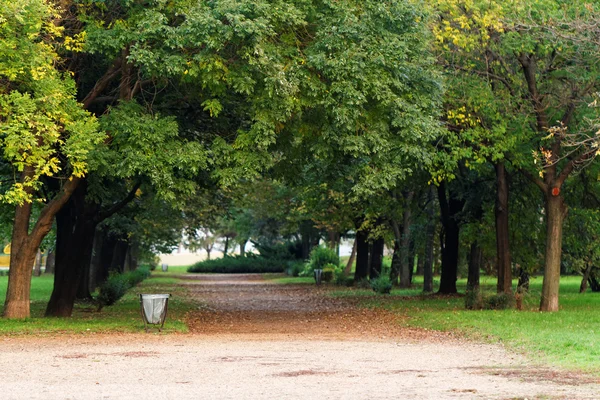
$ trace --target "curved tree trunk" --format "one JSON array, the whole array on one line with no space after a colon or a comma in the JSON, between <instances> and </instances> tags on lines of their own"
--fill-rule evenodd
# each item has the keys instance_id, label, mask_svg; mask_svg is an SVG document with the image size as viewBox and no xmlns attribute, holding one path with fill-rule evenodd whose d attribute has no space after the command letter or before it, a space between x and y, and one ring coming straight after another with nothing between
<instances>
[{"instance_id":1,"label":"curved tree trunk","mask_svg":"<svg viewBox=\"0 0 600 400\"><path fill-rule=\"evenodd\" d=\"M352 247L351 254L344 270L344 274L346 275L350 275L356 256L357 248L357 240L355 239Z\"/></svg>"},{"instance_id":2,"label":"curved tree trunk","mask_svg":"<svg viewBox=\"0 0 600 400\"><path fill-rule=\"evenodd\" d=\"M29 234L32 204L26 202L16 207L11 244L10 266L4 313L5 318L30 318L30 289L33 265L36 252L40 245L42 240L51 229L54 217L67 201L80 182L80 178L71 178L64 185L53 199L43 207L33 228ZM22 182L33 176L33 169L26 166L21 178ZM25 187L25 191L31 194L33 190L29 187Z\"/></svg>"},{"instance_id":3,"label":"curved tree trunk","mask_svg":"<svg viewBox=\"0 0 600 400\"><path fill-rule=\"evenodd\" d=\"M563 223L567 213L567 208L561 194L555 196L550 193L546 194L546 217L547 225L546 229L547 233L545 257L545 264L540 311L558 311L559 299L560 270L562 250L562 233Z\"/></svg>"}]
</instances>

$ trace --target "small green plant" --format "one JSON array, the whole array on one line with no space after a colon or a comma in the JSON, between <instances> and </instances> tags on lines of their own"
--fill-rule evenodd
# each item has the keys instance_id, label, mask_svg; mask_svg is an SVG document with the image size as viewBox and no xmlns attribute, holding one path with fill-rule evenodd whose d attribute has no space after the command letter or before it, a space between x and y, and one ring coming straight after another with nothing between
<instances>
[{"instance_id":1,"label":"small green plant","mask_svg":"<svg viewBox=\"0 0 600 400\"><path fill-rule=\"evenodd\" d=\"M124 296L127 290L135 286L150 276L150 270L145 267L141 267L133 271L121 274L115 273L111 274L107 280L100 286L98 295L96 299L99 311L106 306L111 306Z\"/></svg>"},{"instance_id":2,"label":"small green plant","mask_svg":"<svg viewBox=\"0 0 600 400\"><path fill-rule=\"evenodd\" d=\"M334 264L326 264L323 268L322 276L322 280L325 282L329 282L333 281L336 273L340 268Z\"/></svg>"},{"instance_id":3,"label":"small green plant","mask_svg":"<svg viewBox=\"0 0 600 400\"><path fill-rule=\"evenodd\" d=\"M360 289L370 289L372 288L370 282L367 278L362 278L364 279L360 279L357 283L356 281L356 287Z\"/></svg>"},{"instance_id":4,"label":"small green plant","mask_svg":"<svg viewBox=\"0 0 600 400\"><path fill-rule=\"evenodd\" d=\"M300 276L312 276L315 269L324 269L329 265L333 265L336 270L339 264L339 258L337 254L334 250L327 248L318 246L313 249L310 255L309 261L305 266L303 270L300 274ZM332 274L332 276L330 280L334 279Z\"/></svg>"},{"instance_id":5,"label":"small green plant","mask_svg":"<svg viewBox=\"0 0 600 400\"><path fill-rule=\"evenodd\" d=\"M483 299L480 291L478 287L473 288L467 288L465 295L465 308L469 310L481 310L483 307Z\"/></svg>"},{"instance_id":6,"label":"small green plant","mask_svg":"<svg viewBox=\"0 0 600 400\"><path fill-rule=\"evenodd\" d=\"M98 303L98 311L100 311L103 307L112 305L118 301L127 291L131 287L128 278L125 274L111 274L107 280L100 286L99 293L96 299Z\"/></svg>"},{"instance_id":7,"label":"small green plant","mask_svg":"<svg viewBox=\"0 0 600 400\"><path fill-rule=\"evenodd\" d=\"M515 299L514 295L505 293L498 293L500 294L490 296L485 298L484 301L483 308L489 310L503 310L515 307Z\"/></svg>"},{"instance_id":8,"label":"small green plant","mask_svg":"<svg viewBox=\"0 0 600 400\"><path fill-rule=\"evenodd\" d=\"M301 261L287 261L287 264L286 262L287 267L285 271L286 275L294 277L297 277L302 271L304 267L304 263Z\"/></svg>"},{"instance_id":9,"label":"small green plant","mask_svg":"<svg viewBox=\"0 0 600 400\"><path fill-rule=\"evenodd\" d=\"M371 288L378 294L390 294L392 287L392 283L388 275L381 275L380 276L371 280L370 283Z\"/></svg>"}]
</instances>

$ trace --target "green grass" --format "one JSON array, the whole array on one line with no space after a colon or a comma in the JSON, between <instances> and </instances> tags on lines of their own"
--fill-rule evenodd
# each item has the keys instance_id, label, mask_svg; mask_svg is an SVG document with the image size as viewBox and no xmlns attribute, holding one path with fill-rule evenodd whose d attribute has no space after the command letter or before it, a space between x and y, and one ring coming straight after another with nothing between
<instances>
[{"instance_id":1,"label":"green grass","mask_svg":"<svg viewBox=\"0 0 600 400\"><path fill-rule=\"evenodd\" d=\"M187 270L190 266L191 265L179 266L168 266L168 268L167 272L163 272L160 265L153 271L152 272L153 276L179 275L188 274Z\"/></svg>"},{"instance_id":2,"label":"green grass","mask_svg":"<svg viewBox=\"0 0 600 400\"><path fill-rule=\"evenodd\" d=\"M539 277L532 279L530 293L525 296L523 302L523 311L512 310L494 311L489 310L469 311L464 309L464 297L422 295L420 289L408 290L394 290L390 296L376 296L371 290L357 289L342 289L332 292L331 296L342 297L362 297L362 305L366 307L384 307L406 316L405 322L407 326L446 331L455 331L469 337L490 342L500 342L512 349L525 354L536 360L544 361L562 367L600 374L600 293L587 292L583 294L578 293L581 277L561 277L560 311L556 313L542 313L538 311L542 279ZM495 289L495 278L485 277L482 281L482 289L485 294L492 295ZM458 280L459 290L464 293L466 280Z\"/></svg>"},{"instance_id":3,"label":"green grass","mask_svg":"<svg viewBox=\"0 0 600 400\"><path fill-rule=\"evenodd\" d=\"M187 332L187 327L184 321L185 314L195 306L187 298L184 287L178 286L178 279L153 275L153 276L127 292L125 296L112 306L106 307L100 312L96 312L96 306L91 304L76 304L72 318L44 318L43 314L53 286L53 276L34 277L32 281L31 294L31 313L32 317L24 320L3 320L0 324L0 335L25 334L32 334L97 332L101 333L116 332L142 332L144 327L140 314L139 293L169 293L173 295L169 302L168 316L163 331L168 332ZM0 299L4 300L6 292L7 277L3 275L0 279Z\"/></svg>"}]
</instances>

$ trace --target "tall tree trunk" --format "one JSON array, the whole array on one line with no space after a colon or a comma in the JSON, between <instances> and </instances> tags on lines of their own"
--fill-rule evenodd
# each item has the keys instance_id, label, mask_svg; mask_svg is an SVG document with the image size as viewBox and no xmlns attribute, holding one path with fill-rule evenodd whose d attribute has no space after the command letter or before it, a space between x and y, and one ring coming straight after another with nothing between
<instances>
[{"instance_id":1,"label":"tall tree trunk","mask_svg":"<svg viewBox=\"0 0 600 400\"><path fill-rule=\"evenodd\" d=\"M240 242L239 247L240 245L240 256L244 257L246 252L245 248L247 243L247 240L243 240L245 241Z\"/></svg>"},{"instance_id":2,"label":"tall tree trunk","mask_svg":"<svg viewBox=\"0 0 600 400\"><path fill-rule=\"evenodd\" d=\"M412 284L414 272L415 261L416 257L415 244L414 238L413 240L412 237L409 243L408 255L409 271L409 279L410 287L412 287Z\"/></svg>"},{"instance_id":3,"label":"tall tree trunk","mask_svg":"<svg viewBox=\"0 0 600 400\"><path fill-rule=\"evenodd\" d=\"M356 232L357 251L356 254L356 266L355 270L354 281L357 282L367 278L369 271L369 254L368 233L364 231L360 230Z\"/></svg>"},{"instance_id":4,"label":"tall tree trunk","mask_svg":"<svg viewBox=\"0 0 600 400\"><path fill-rule=\"evenodd\" d=\"M229 241L229 236L225 236L225 242L224 247L223 256L226 257L228 253Z\"/></svg>"},{"instance_id":5,"label":"tall tree trunk","mask_svg":"<svg viewBox=\"0 0 600 400\"><path fill-rule=\"evenodd\" d=\"M83 275L89 274L89 269L96 223L94 217L99 207L87 205L85 199L87 192L87 181L83 180L73 194L70 199L56 216L57 229L55 270L53 290L45 312L45 316L66 317L71 316L75 300L79 293L80 298L92 299L89 289L89 275L82 284Z\"/></svg>"},{"instance_id":6,"label":"tall tree trunk","mask_svg":"<svg viewBox=\"0 0 600 400\"><path fill-rule=\"evenodd\" d=\"M497 284L497 293L512 293L512 279L509 234L509 212L508 208L509 202L509 190L504 163L495 163L496 177L496 188L497 194L496 198L495 213L496 242L497 248L497 273L498 277Z\"/></svg>"},{"instance_id":7,"label":"tall tree trunk","mask_svg":"<svg viewBox=\"0 0 600 400\"><path fill-rule=\"evenodd\" d=\"M113 253L113 255L110 266L110 271L121 273L125 272L124 270L128 247L128 243L122 236L116 241Z\"/></svg>"},{"instance_id":8,"label":"tall tree trunk","mask_svg":"<svg viewBox=\"0 0 600 400\"><path fill-rule=\"evenodd\" d=\"M394 248L390 272L390 279L393 285L398 285L401 272L402 268L402 230L396 220L392 219L391 218L390 223L394 236Z\"/></svg>"},{"instance_id":9,"label":"tall tree trunk","mask_svg":"<svg viewBox=\"0 0 600 400\"><path fill-rule=\"evenodd\" d=\"M351 253L345 268L344 270L344 274L348 276L351 273L352 267L356 257L357 247L357 241L355 237L352 248Z\"/></svg>"},{"instance_id":10,"label":"tall tree trunk","mask_svg":"<svg viewBox=\"0 0 600 400\"><path fill-rule=\"evenodd\" d=\"M54 248L50 250L49 249L46 259L46 261L44 273L47 274L53 274L55 269L55 250Z\"/></svg>"},{"instance_id":11,"label":"tall tree trunk","mask_svg":"<svg viewBox=\"0 0 600 400\"><path fill-rule=\"evenodd\" d=\"M483 257L482 249L479 245L476 239L471 245L470 253L469 255L468 274L467 289L474 291L478 290L480 285L480 273Z\"/></svg>"},{"instance_id":12,"label":"tall tree trunk","mask_svg":"<svg viewBox=\"0 0 600 400\"><path fill-rule=\"evenodd\" d=\"M427 213L428 219L426 229L425 254L424 253L423 273L424 279L423 292L428 293L433 292L433 274L434 254L435 232L436 225L434 199L434 189L432 185L428 193L427 200Z\"/></svg>"},{"instance_id":13,"label":"tall tree trunk","mask_svg":"<svg viewBox=\"0 0 600 400\"><path fill-rule=\"evenodd\" d=\"M16 207L15 217L11 241L10 264L8 282L4 312L4 316L8 318L28 318L30 315L30 290L32 274L32 267L35 257L35 253L38 247L32 244L28 234L29 223L31 215L31 203L24 202L23 205Z\"/></svg>"},{"instance_id":14,"label":"tall tree trunk","mask_svg":"<svg viewBox=\"0 0 600 400\"><path fill-rule=\"evenodd\" d=\"M33 271L34 276L38 277L41 275L42 257L42 253L40 248L38 248L36 252L36 254L34 266L34 273Z\"/></svg>"},{"instance_id":15,"label":"tall tree trunk","mask_svg":"<svg viewBox=\"0 0 600 400\"><path fill-rule=\"evenodd\" d=\"M464 200L458 199L451 189L449 192L449 198L446 197L445 185L443 181L438 188L438 192L442 217L443 231L442 264L439 293L444 294L452 294L457 293L456 285L458 268L460 227L457 219L459 212L464 208Z\"/></svg>"},{"instance_id":16,"label":"tall tree trunk","mask_svg":"<svg viewBox=\"0 0 600 400\"><path fill-rule=\"evenodd\" d=\"M547 192L546 197L546 211L547 233L545 257L545 264L540 311L558 311L559 301L558 297L559 293L560 274L560 270L562 247L562 233L563 223L567 213L567 208L565 204L562 195L553 195Z\"/></svg>"},{"instance_id":17,"label":"tall tree trunk","mask_svg":"<svg viewBox=\"0 0 600 400\"><path fill-rule=\"evenodd\" d=\"M29 234L29 225L31 217L31 203L26 202L16 207L11 244L10 266L4 313L5 318L30 318L30 289L32 273L32 266L35 258L35 254L43 239L50 230L56 213L63 207L80 182L80 178L71 178L60 189L55 197L43 207L35 224ZM33 169L26 166L21 177L21 183L33 176ZM32 194L32 188L25 186L25 190L28 194Z\"/></svg>"},{"instance_id":18,"label":"tall tree trunk","mask_svg":"<svg viewBox=\"0 0 600 400\"><path fill-rule=\"evenodd\" d=\"M370 263L370 268L369 275L371 279L379 277L381 273L382 267L384 248L384 238L377 238L373 243L371 256Z\"/></svg>"},{"instance_id":19,"label":"tall tree trunk","mask_svg":"<svg viewBox=\"0 0 600 400\"><path fill-rule=\"evenodd\" d=\"M91 292L95 291L98 286L99 279L100 259L103 238L104 238L100 230L97 229L94 234L93 244L92 251L92 256L90 262L90 273L89 271L90 278L89 287Z\"/></svg>"},{"instance_id":20,"label":"tall tree trunk","mask_svg":"<svg viewBox=\"0 0 600 400\"><path fill-rule=\"evenodd\" d=\"M414 266L410 266L410 246L411 208L412 199L415 193L411 191L404 196L405 200L405 205L403 215L402 233L400 247L401 260L400 283L400 288L409 288L411 285L411 273L410 269Z\"/></svg>"}]
</instances>

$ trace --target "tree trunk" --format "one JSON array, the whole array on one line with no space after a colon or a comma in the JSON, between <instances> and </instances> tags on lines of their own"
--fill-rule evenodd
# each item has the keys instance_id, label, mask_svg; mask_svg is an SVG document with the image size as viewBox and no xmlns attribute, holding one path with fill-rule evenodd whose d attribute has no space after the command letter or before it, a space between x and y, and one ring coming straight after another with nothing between
<instances>
[{"instance_id":1,"label":"tree trunk","mask_svg":"<svg viewBox=\"0 0 600 400\"><path fill-rule=\"evenodd\" d=\"M391 227L394 234L394 251L392 256L392 260L390 272L390 279L393 285L398 285L401 272L402 268L402 230L396 220L392 219L391 218L390 223Z\"/></svg>"},{"instance_id":2,"label":"tree trunk","mask_svg":"<svg viewBox=\"0 0 600 400\"><path fill-rule=\"evenodd\" d=\"M86 203L85 199L87 191L87 183L84 179L56 217L57 230L56 235L56 258L53 290L45 312L45 316L66 317L71 317L74 304L76 298L88 299L92 298L89 288L89 269L96 224L93 217L98 210L98 207L92 207ZM85 282L81 283L86 274Z\"/></svg>"},{"instance_id":3,"label":"tree trunk","mask_svg":"<svg viewBox=\"0 0 600 400\"><path fill-rule=\"evenodd\" d=\"M33 271L34 276L38 277L41 275L42 257L42 253L40 248L38 248L36 252L36 255L34 265L34 273Z\"/></svg>"},{"instance_id":4,"label":"tree trunk","mask_svg":"<svg viewBox=\"0 0 600 400\"><path fill-rule=\"evenodd\" d=\"M8 277L8 284L4 312L4 316L8 318L28 318L30 315L30 290L32 274L32 267L35 257L35 253L38 247L32 244L28 234L29 225L32 204L26 202L22 205L16 207L15 217L11 241L10 265Z\"/></svg>"},{"instance_id":5,"label":"tree trunk","mask_svg":"<svg viewBox=\"0 0 600 400\"><path fill-rule=\"evenodd\" d=\"M540 306L540 311L558 311L559 299L560 268L562 251L562 231L564 219L566 217L567 209L561 194L555 196L550 193L546 193L546 211L547 233L544 275L542 290L542 296Z\"/></svg>"},{"instance_id":6,"label":"tree trunk","mask_svg":"<svg viewBox=\"0 0 600 400\"><path fill-rule=\"evenodd\" d=\"M349 257L348 261L344 270L344 275L349 276L351 272L354 261L356 257L357 247L357 241L355 237L352 248L350 257Z\"/></svg>"},{"instance_id":7,"label":"tree trunk","mask_svg":"<svg viewBox=\"0 0 600 400\"><path fill-rule=\"evenodd\" d=\"M579 293L583 293L587 290L588 282L593 266L593 264L589 262L584 272L580 286Z\"/></svg>"},{"instance_id":8,"label":"tree trunk","mask_svg":"<svg viewBox=\"0 0 600 400\"><path fill-rule=\"evenodd\" d=\"M600 292L600 283L596 278L596 276L592 273L589 278L589 282L592 292Z\"/></svg>"},{"instance_id":9,"label":"tree trunk","mask_svg":"<svg viewBox=\"0 0 600 400\"><path fill-rule=\"evenodd\" d=\"M411 273L410 269L414 266L410 266L410 240L411 212L410 206L415 192L410 191L405 197L405 208L403 214L403 220L401 241L400 246L401 263L400 278L400 288L409 288L411 285Z\"/></svg>"},{"instance_id":10,"label":"tree trunk","mask_svg":"<svg viewBox=\"0 0 600 400\"><path fill-rule=\"evenodd\" d=\"M364 231L357 231L356 234L357 249L356 254L356 266L355 270L354 281L357 282L367 278L369 271L369 245L367 240L368 236L368 233Z\"/></svg>"},{"instance_id":11,"label":"tree trunk","mask_svg":"<svg viewBox=\"0 0 600 400\"><path fill-rule=\"evenodd\" d=\"M30 318L30 289L32 273L32 266L34 262L36 252L40 245L42 240L50 230L56 213L62 208L80 182L79 178L70 178L64 185L53 199L43 207L33 228L29 234L29 228L32 204L26 202L16 208L13 226L8 284L4 311L3 315L7 318ZM33 169L26 166L21 178L22 182L33 177ZM33 191L30 187L25 186L25 190L29 195Z\"/></svg>"},{"instance_id":12,"label":"tree trunk","mask_svg":"<svg viewBox=\"0 0 600 400\"><path fill-rule=\"evenodd\" d=\"M525 269L521 268L519 268L519 278L517 288L518 293L524 293L529 291L529 274Z\"/></svg>"},{"instance_id":13,"label":"tree trunk","mask_svg":"<svg viewBox=\"0 0 600 400\"><path fill-rule=\"evenodd\" d=\"M370 264L370 269L369 273L370 279L374 279L380 276L382 268L383 257L384 249L384 238L377 238L373 243L372 251L371 255Z\"/></svg>"},{"instance_id":14,"label":"tree trunk","mask_svg":"<svg viewBox=\"0 0 600 400\"><path fill-rule=\"evenodd\" d=\"M458 268L460 227L457 219L459 212L464 208L464 200L458 199L450 189L449 194L449 200L446 199L445 184L442 182L438 188L438 192L442 217L443 231L442 258L442 262L439 293L444 294L452 294L457 293L456 285Z\"/></svg>"},{"instance_id":15,"label":"tree trunk","mask_svg":"<svg viewBox=\"0 0 600 400\"><path fill-rule=\"evenodd\" d=\"M121 273L126 272L124 270L128 247L128 242L124 238L120 237L116 242L113 252L113 256L110 265L110 271Z\"/></svg>"},{"instance_id":16,"label":"tree trunk","mask_svg":"<svg viewBox=\"0 0 600 400\"><path fill-rule=\"evenodd\" d=\"M245 248L247 243L247 240L243 240L245 241L240 242L239 247L240 245L240 256L244 257L246 252Z\"/></svg>"},{"instance_id":17,"label":"tree trunk","mask_svg":"<svg viewBox=\"0 0 600 400\"><path fill-rule=\"evenodd\" d=\"M433 273L434 253L435 231L436 226L434 200L434 190L432 185L428 193L427 202L428 202L427 209L428 220L426 228L426 235L425 250L423 268L424 283L423 286L423 292L428 293L433 292Z\"/></svg>"},{"instance_id":18,"label":"tree trunk","mask_svg":"<svg viewBox=\"0 0 600 400\"><path fill-rule=\"evenodd\" d=\"M495 166L496 174L497 192L495 210L496 243L497 247L497 273L498 277L497 284L497 293L512 293L512 281L511 262L509 238L509 213L508 209L509 199L509 191L505 168L503 163L497 163Z\"/></svg>"},{"instance_id":19,"label":"tree trunk","mask_svg":"<svg viewBox=\"0 0 600 400\"><path fill-rule=\"evenodd\" d=\"M94 234L93 244L92 251L92 256L90 262L90 273L89 271L90 278L89 287L91 292L95 291L98 286L99 279L100 259L103 237L102 233L97 229Z\"/></svg>"},{"instance_id":20,"label":"tree trunk","mask_svg":"<svg viewBox=\"0 0 600 400\"><path fill-rule=\"evenodd\" d=\"M227 256L229 244L229 236L225 236L225 241L223 255L225 257Z\"/></svg>"},{"instance_id":21,"label":"tree trunk","mask_svg":"<svg viewBox=\"0 0 600 400\"><path fill-rule=\"evenodd\" d=\"M43 272L46 274L53 274L55 269L55 249L52 249L48 251L48 253L46 259L45 271Z\"/></svg>"},{"instance_id":22,"label":"tree trunk","mask_svg":"<svg viewBox=\"0 0 600 400\"><path fill-rule=\"evenodd\" d=\"M483 255L482 251L476 239L471 245L468 268L468 274L467 289L475 291L479 289L480 283L480 271L482 263Z\"/></svg>"}]
</instances>

